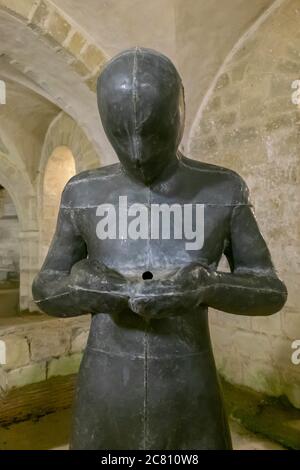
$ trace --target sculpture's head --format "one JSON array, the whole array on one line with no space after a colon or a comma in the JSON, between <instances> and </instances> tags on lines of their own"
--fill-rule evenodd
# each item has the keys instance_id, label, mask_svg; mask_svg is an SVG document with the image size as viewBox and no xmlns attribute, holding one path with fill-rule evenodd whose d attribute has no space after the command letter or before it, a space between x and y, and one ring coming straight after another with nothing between
<instances>
[{"instance_id":1,"label":"sculpture's head","mask_svg":"<svg viewBox=\"0 0 300 470\"><path fill-rule=\"evenodd\" d=\"M176 154L182 136L184 121L184 97L181 79L175 67L167 57L150 49L134 48L123 52L115 57L105 66L98 79L97 90L99 112L107 137L115 150L121 163L128 172L147 184L155 180L165 169L178 160Z\"/></svg>"}]
</instances>

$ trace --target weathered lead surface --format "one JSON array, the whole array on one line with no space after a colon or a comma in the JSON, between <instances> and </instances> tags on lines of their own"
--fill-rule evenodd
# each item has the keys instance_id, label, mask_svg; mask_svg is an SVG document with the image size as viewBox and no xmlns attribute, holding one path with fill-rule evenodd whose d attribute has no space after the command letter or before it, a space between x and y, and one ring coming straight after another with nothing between
<instances>
[{"instance_id":1,"label":"weathered lead surface","mask_svg":"<svg viewBox=\"0 0 300 470\"><path fill-rule=\"evenodd\" d=\"M252 211L246 184L237 174L227 169L190 160L179 153L178 148L182 133L184 118L183 89L179 75L170 60L154 51L136 48L120 54L107 64L98 80L98 105L104 129L121 163L82 173L71 179L63 191L56 232L46 260L33 285L34 297L40 308L51 315L70 316L91 312L93 316L89 339L79 374L71 449L231 449L231 443L210 342L207 314L207 306L232 313L246 315L266 315L274 313L282 307L286 298L286 287L277 277L266 245L261 235ZM170 237L152 236L152 209L163 204L179 208L202 206L204 215L203 243L196 249L189 249L186 238L177 235L185 232L185 217L170 218ZM127 217L132 207L144 213L130 235ZM232 273L219 273L216 268L223 253L227 256ZM100 234L99 223L107 207L106 237ZM195 229L200 238L200 225Z\"/></svg>"}]
</instances>

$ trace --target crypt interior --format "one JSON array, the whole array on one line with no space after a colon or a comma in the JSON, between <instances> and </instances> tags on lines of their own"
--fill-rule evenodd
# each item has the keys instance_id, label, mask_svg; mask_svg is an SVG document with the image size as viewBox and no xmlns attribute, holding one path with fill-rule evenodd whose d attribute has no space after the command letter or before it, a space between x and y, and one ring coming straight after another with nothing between
<instances>
[{"instance_id":1,"label":"crypt interior","mask_svg":"<svg viewBox=\"0 0 300 470\"><path fill-rule=\"evenodd\" d=\"M300 449L300 365L292 361L293 347L300 347L299 266L300 94L298 104L292 99L295 81L300 80L300 0L71 0L0 0L0 80L5 86L6 100L0 104L0 338L6 361L0 368L0 449L38 449L61 448L67 444L69 419L76 376L89 331L89 316L57 320L38 311L31 294L32 280L41 267L53 235L62 191L68 180L79 172L116 162L116 157L104 134L98 113L96 98L96 80L105 63L118 52L136 46L152 48L167 55L175 64L182 78L185 91L186 113L185 131L180 148L187 157L230 168L240 174L249 186L257 220L270 249L276 269L288 287L288 300L282 311L272 316L261 317L239 316L210 310L209 317L214 352L223 387L225 400L232 427L235 448L256 449ZM226 269L225 260L220 269Z\"/></svg>"}]
</instances>

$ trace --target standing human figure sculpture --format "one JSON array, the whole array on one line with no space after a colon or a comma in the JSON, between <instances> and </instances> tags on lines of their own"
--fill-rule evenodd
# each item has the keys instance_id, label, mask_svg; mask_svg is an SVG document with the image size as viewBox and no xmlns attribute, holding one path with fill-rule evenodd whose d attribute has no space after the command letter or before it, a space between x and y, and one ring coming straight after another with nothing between
<instances>
[{"instance_id":1,"label":"standing human figure sculpture","mask_svg":"<svg viewBox=\"0 0 300 470\"><path fill-rule=\"evenodd\" d=\"M97 90L99 111L105 132L121 163L79 173L68 182L63 192L55 235L45 262L33 285L33 295L38 306L49 315L67 317L88 313L92 314L91 330L78 377L71 449L231 449L231 442L211 346L208 325L208 307L239 315L269 315L281 309L286 299L286 288L276 275L265 241L260 233L252 211L245 182L231 170L186 158L178 150L183 130L184 112L183 88L179 74L168 58L150 49L134 48L123 52L109 61L99 76ZM231 271L225 273L216 271L222 254L226 254Z\"/></svg>"}]
</instances>

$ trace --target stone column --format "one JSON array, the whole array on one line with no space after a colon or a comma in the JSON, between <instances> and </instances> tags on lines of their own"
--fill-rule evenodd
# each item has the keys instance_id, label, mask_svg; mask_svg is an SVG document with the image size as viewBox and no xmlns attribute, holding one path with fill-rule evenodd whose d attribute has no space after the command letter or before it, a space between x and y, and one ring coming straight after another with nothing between
<instances>
[{"instance_id":1,"label":"stone column","mask_svg":"<svg viewBox=\"0 0 300 470\"><path fill-rule=\"evenodd\" d=\"M26 310L33 311L37 309L32 299L31 287L33 279L39 268L39 234L38 230L20 231L20 310L22 311Z\"/></svg>"}]
</instances>

